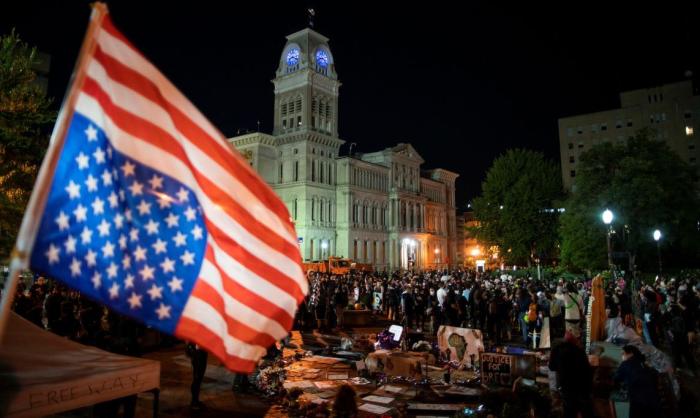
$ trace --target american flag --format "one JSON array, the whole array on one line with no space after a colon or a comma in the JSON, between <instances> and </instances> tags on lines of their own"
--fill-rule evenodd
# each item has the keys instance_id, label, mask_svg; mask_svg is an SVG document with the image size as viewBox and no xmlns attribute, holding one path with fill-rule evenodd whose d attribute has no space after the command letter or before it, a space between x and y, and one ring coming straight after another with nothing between
<instances>
[{"instance_id":1,"label":"american flag","mask_svg":"<svg viewBox=\"0 0 700 418\"><path fill-rule=\"evenodd\" d=\"M308 292L295 232L286 207L263 180L226 144L225 139L201 114L113 25L104 5L99 5L103 13L93 17L75 82L69 95L65 140L46 189L46 204L40 219L30 262L32 269L58 279L115 310L160 330L196 343L213 353L231 370L250 372L269 346L289 333L298 304Z\"/></svg>"}]
</instances>

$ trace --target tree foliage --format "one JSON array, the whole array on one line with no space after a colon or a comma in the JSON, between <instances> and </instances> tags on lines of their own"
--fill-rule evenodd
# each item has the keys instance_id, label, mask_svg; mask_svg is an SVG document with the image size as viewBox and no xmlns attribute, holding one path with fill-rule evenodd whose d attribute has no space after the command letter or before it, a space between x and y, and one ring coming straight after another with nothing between
<instances>
[{"instance_id":1,"label":"tree foliage","mask_svg":"<svg viewBox=\"0 0 700 418\"><path fill-rule=\"evenodd\" d=\"M0 36L0 260L8 257L15 240L22 216L33 186L40 163L48 143L48 130L55 117L55 113L50 108L51 102L35 81L36 77L33 67L37 60L36 49L25 44L13 31L10 35Z\"/></svg>"},{"instance_id":2,"label":"tree foliage","mask_svg":"<svg viewBox=\"0 0 700 418\"><path fill-rule=\"evenodd\" d=\"M600 268L606 266L606 229L600 217L606 207L614 212L613 229L613 244L616 252L628 252L631 259L630 266L634 265L636 254L648 255L655 265L655 243L652 238L652 231L656 229L663 231L663 245L674 247L678 253L697 252L698 228L700 213L694 170L687 164L663 142L650 139L656 134L652 129L641 130L624 145L605 143L595 146L581 156L573 191L566 203L566 211L561 219L562 261L567 266L580 269Z\"/></svg>"},{"instance_id":3,"label":"tree foliage","mask_svg":"<svg viewBox=\"0 0 700 418\"><path fill-rule=\"evenodd\" d=\"M528 150L514 149L495 159L482 185L482 195L475 199L472 204L478 225L474 231L478 240L489 245L498 245L508 264L529 264L537 258L551 258L555 252L557 237L557 222L556 201L561 197L562 191L559 168L540 153Z\"/></svg>"}]
</instances>

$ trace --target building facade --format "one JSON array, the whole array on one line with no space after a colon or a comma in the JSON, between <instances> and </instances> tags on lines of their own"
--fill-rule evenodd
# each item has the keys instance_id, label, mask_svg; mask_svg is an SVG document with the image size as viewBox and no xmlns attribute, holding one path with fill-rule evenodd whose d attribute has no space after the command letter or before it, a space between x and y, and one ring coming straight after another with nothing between
<instances>
[{"instance_id":1,"label":"building facade","mask_svg":"<svg viewBox=\"0 0 700 418\"><path fill-rule=\"evenodd\" d=\"M567 190L572 190L576 174L576 168L581 154L594 145L605 142L623 143L637 131L647 127L652 129L658 140L663 140L685 161L694 166L697 166L697 152L700 123L700 96L694 95L692 81L688 80L663 86L620 93L621 108L559 119L559 129L560 151L563 184Z\"/></svg>"},{"instance_id":2,"label":"building facade","mask_svg":"<svg viewBox=\"0 0 700 418\"><path fill-rule=\"evenodd\" d=\"M308 28L288 36L281 55L274 83L274 125L272 135L258 132L229 138L229 142L272 187L286 204L296 227L303 259L309 261L325 259L329 256L349 257L359 262L370 263L380 270L457 266L458 255L455 197L455 181L458 174L442 169L425 170L422 166L424 161L411 144L403 143L375 152L340 156L340 147L346 142L338 136L338 101L340 84L335 68L335 62L326 37Z\"/></svg>"}]
</instances>

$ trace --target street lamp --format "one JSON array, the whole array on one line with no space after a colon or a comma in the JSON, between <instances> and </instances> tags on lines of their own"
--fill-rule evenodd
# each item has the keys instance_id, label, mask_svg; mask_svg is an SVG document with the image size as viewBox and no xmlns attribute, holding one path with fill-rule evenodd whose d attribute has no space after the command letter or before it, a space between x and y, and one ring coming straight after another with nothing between
<instances>
[{"instance_id":1,"label":"street lamp","mask_svg":"<svg viewBox=\"0 0 700 418\"><path fill-rule=\"evenodd\" d=\"M660 239L662 238L662 234L660 230L656 229L653 233L653 237L656 242L657 246L657 252L659 271L659 275L661 275L662 271L662 263L660 251Z\"/></svg>"},{"instance_id":2,"label":"street lamp","mask_svg":"<svg viewBox=\"0 0 700 418\"><path fill-rule=\"evenodd\" d=\"M606 236L607 238L607 243L608 265L611 271L613 267L612 258L611 238L612 230L611 224L613 220L614 216L612 212L607 208L602 215L602 221L606 224L608 228Z\"/></svg>"}]
</instances>

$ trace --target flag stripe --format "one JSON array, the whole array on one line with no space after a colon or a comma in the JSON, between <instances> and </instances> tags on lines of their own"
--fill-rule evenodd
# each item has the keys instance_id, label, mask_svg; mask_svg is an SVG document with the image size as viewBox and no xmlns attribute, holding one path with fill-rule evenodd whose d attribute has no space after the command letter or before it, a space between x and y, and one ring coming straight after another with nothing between
<instances>
[{"instance_id":1,"label":"flag stripe","mask_svg":"<svg viewBox=\"0 0 700 418\"><path fill-rule=\"evenodd\" d=\"M241 302L251 309L253 309L271 320L276 322L286 329L291 328L293 321L293 316L277 305L269 298L264 295L260 295L250 290L243 286L228 273L224 271L217 265L213 250L210 245L210 247L205 255L205 262L209 262L215 268L218 273L225 292L233 298Z\"/></svg>"},{"instance_id":2,"label":"flag stripe","mask_svg":"<svg viewBox=\"0 0 700 418\"><path fill-rule=\"evenodd\" d=\"M138 143L144 137L148 138L149 134L144 134L144 127L149 126L148 121L143 121L111 103L110 99L89 76L85 84L85 93L98 101L91 103L82 96L78 99L77 109L87 116L91 113L98 115L104 112L103 118L109 117L112 123L108 130L114 147L133 158L147 163L167 173L196 190L196 182L190 174L197 171L187 163L186 157L174 155L178 153L182 156L182 150L170 143L167 152L176 158L168 158L158 144L150 144L157 149L148 152L146 147ZM251 234L236 221L226 216L228 212L219 209L222 205L210 201L208 195L201 194L198 197L206 213L208 223L216 223L222 227L210 233L220 235L228 241L234 236L238 243L256 252L258 257L263 256L275 266L270 276L264 276L273 269L272 267L258 273L273 283L279 283L284 289L291 286L292 295L296 298L306 293L308 286L298 263L292 262L288 257L260 240L260 236ZM283 271L291 271L301 275L301 283ZM155 153L160 153L157 161L150 157ZM136 131L130 136L128 130ZM101 109L93 109L97 105ZM113 123L120 119L121 123ZM224 229L229 232L223 234Z\"/></svg>"},{"instance_id":3,"label":"flag stripe","mask_svg":"<svg viewBox=\"0 0 700 418\"><path fill-rule=\"evenodd\" d=\"M265 354L266 348L257 345L253 345L246 343L231 335L228 331L228 325L222 314L209 304L199 298L194 296L190 296L183 311L182 318L189 318L195 320L211 331L220 336L226 349L227 354L241 358L250 360L254 360Z\"/></svg>"},{"instance_id":4,"label":"flag stripe","mask_svg":"<svg viewBox=\"0 0 700 418\"><path fill-rule=\"evenodd\" d=\"M207 160L190 162L194 154L183 149L171 135L161 129L159 125L154 125L150 120L158 121L167 117L160 118L151 112L154 105L145 108L139 105L146 101L135 95L124 95L125 88L119 89L113 88L111 92L106 92L101 85L112 86L106 79L101 84L92 77L86 78L84 91L97 99L105 110L109 113L113 121L124 130L139 138L163 148L186 164L189 170L194 172L204 190L210 190L207 186L215 185L206 178L205 174L196 169L194 166L211 167ZM298 264L300 257L296 237L292 243L288 236L284 240L266 226L252 221L252 215L245 210L234 210L243 206L233 203L232 197L217 187L218 193L207 193L209 197L216 196L214 200L216 212L223 210L240 225L247 225L247 230L258 239L262 240L271 248L280 249L283 254L289 254L292 263L276 264L282 267L280 274L288 271L292 273L292 277L303 275ZM96 66L91 66L93 74L99 72ZM138 114L150 116L147 120L141 118ZM224 182L227 178L216 178L219 183ZM158 140L163 137L173 140L166 141ZM184 143L191 149L192 144ZM208 170L210 177L213 171ZM235 204L235 208L227 209ZM126 111L128 107L132 112ZM266 258L269 254L263 254ZM259 251L258 257L262 256Z\"/></svg>"},{"instance_id":5,"label":"flag stripe","mask_svg":"<svg viewBox=\"0 0 700 418\"><path fill-rule=\"evenodd\" d=\"M227 312L257 331L266 333L276 339L281 339L287 335L287 331L285 327L275 320L268 317L251 307L241 300L241 292L229 292L218 269L212 262L213 258L213 253L209 247L205 256L200 273L200 278L221 295L227 307ZM232 281L226 279L227 283ZM251 304L255 306L254 300Z\"/></svg>"},{"instance_id":6,"label":"flag stripe","mask_svg":"<svg viewBox=\"0 0 700 418\"><path fill-rule=\"evenodd\" d=\"M103 51L152 82L164 98L171 106L170 112L181 126L191 140L196 142L203 152L207 153L212 160L216 161L244 184L249 186L249 190L256 193L263 204L274 211L283 220L289 220L288 210L265 182L237 155L225 144L225 139L200 113L151 63L144 59L140 53L136 53L134 48L120 39L113 36L117 31L106 26L105 30L98 32L97 41ZM294 231L289 221L287 225L287 231Z\"/></svg>"},{"instance_id":7,"label":"flag stripe","mask_svg":"<svg viewBox=\"0 0 700 418\"><path fill-rule=\"evenodd\" d=\"M122 100L115 96L116 88L110 95L115 104L136 115L145 114L149 115L149 119L155 121L162 121L161 126L165 126L165 130L176 140L181 143L188 140L191 144L197 142L192 140L179 129L178 118L171 113L172 107L160 94L155 85L136 72L127 67L122 65L113 58L103 52L99 45L96 51L96 60L91 67L90 75L102 85L108 85L115 84L119 89L118 93L124 96ZM282 230L288 233L281 236L289 241L291 245L296 245L296 240L288 218L282 219L263 205L249 189L243 186L236 177L232 176L215 162L209 159L208 155L200 155L201 161L207 167L217 169L213 174L211 169L204 173L207 177L214 175L211 180L215 183L225 185L226 190L231 190L230 195L236 194L247 203L247 209L242 208L250 217L250 210L260 219L259 223L263 224L271 231ZM134 108L143 108L143 112L133 112ZM119 104L128 103L128 107Z\"/></svg>"},{"instance_id":8,"label":"flag stripe","mask_svg":"<svg viewBox=\"0 0 700 418\"><path fill-rule=\"evenodd\" d=\"M227 326L227 333L233 337L248 344L259 346L263 348L268 347L276 341L276 339L264 332L251 328L245 323L237 320L239 313L229 307L230 305L226 303L220 293L208 284L200 275L200 280L198 280L193 290L191 295L210 305L214 309L219 312L225 312L224 320ZM194 320L198 320L195 316Z\"/></svg>"},{"instance_id":9,"label":"flag stripe","mask_svg":"<svg viewBox=\"0 0 700 418\"><path fill-rule=\"evenodd\" d=\"M104 15L92 24L80 62L78 82L72 87L66 139L54 177L31 262L34 268L55 276L123 314L129 315L162 331L196 343L218 357L230 370L250 372L274 341L285 337L292 325L298 304L308 292L308 282L303 272L296 231L285 204L193 104L114 27L103 5ZM78 248L74 237L81 226L83 230ZM90 241L83 235L98 232Z\"/></svg>"},{"instance_id":10,"label":"flag stripe","mask_svg":"<svg viewBox=\"0 0 700 418\"><path fill-rule=\"evenodd\" d=\"M174 334L178 337L186 340L195 341L222 361L227 368L237 372L252 372L257 364L257 362L249 359L240 357L232 354L228 351L220 335L213 331L202 323L195 321L188 317L182 316Z\"/></svg>"},{"instance_id":11,"label":"flag stripe","mask_svg":"<svg viewBox=\"0 0 700 418\"><path fill-rule=\"evenodd\" d=\"M295 313L298 302L294 297L284 290L277 287L247 269L225 251L221 249L216 241L213 238L210 243L214 253L215 264L220 267L221 271L225 272L237 282L247 289L263 298L268 300L273 304L287 312L292 319Z\"/></svg>"}]
</instances>

